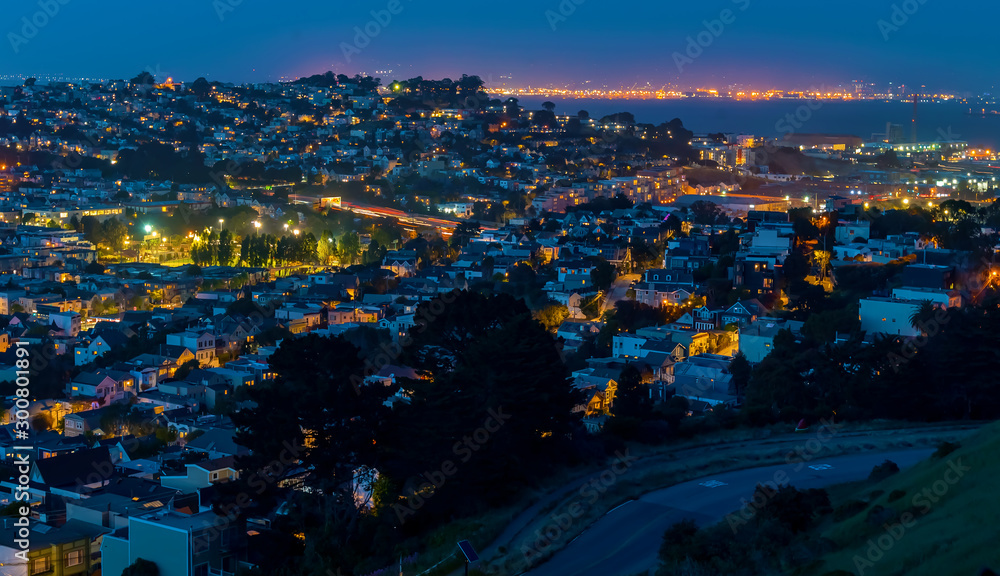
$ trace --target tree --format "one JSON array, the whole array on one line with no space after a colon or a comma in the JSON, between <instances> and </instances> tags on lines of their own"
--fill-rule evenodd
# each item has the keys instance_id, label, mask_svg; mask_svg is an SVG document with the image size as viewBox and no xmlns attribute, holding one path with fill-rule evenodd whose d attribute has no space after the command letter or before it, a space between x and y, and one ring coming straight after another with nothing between
<instances>
[{"instance_id":1,"label":"tree","mask_svg":"<svg viewBox=\"0 0 1000 576\"><path fill-rule=\"evenodd\" d=\"M631 364L623 369L619 377L615 394L612 400L612 413L615 418L635 418L644 419L649 417L652 411L652 405L649 393L649 388L643 384L641 373Z\"/></svg>"},{"instance_id":2,"label":"tree","mask_svg":"<svg viewBox=\"0 0 1000 576\"><path fill-rule=\"evenodd\" d=\"M937 306L930 300L922 300L918 308L914 310L909 319L912 326L917 329L922 331L927 324L935 317L939 310Z\"/></svg>"},{"instance_id":3,"label":"tree","mask_svg":"<svg viewBox=\"0 0 1000 576\"><path fill-rule=\"evenodd\" d=\"M550 303L534 313L534 317L551 333L555 333L559 326L570 316L567 307L557 302L550 302Z\"/></svg>"},{"instance_id":4,"label":"tree","mask_svg":"<svg viewBox=\"0 0 1000 576\"><path fill-rule=\"evenodd\" d=\"M107 268L100 263L95 261L90 263L85 267L84 271L89 274L103 274Z\"/></svg>"},{"instance_id":5,"label":"tree","mask_svg":"<svg viewBox=\"0 0 1000 576\"><path fill-rule=\"evenodd\" d=\"M604 291L609 290L616 277L616 272L614 266L609 263L606 259L598 256L588 257L589 261L593 263L595 267L591 272L591 278L595 286Z\"/></svg>"},{"instance_id":6,"label":"tree","mask_svg":"<svg viewBox=\"0 0 1000 576\"><path fill-rule=\"evenodd\" d=\"M85 239L93 244L98 244L103 243L104 239L103 231L103 227L100 221L95 216L84 216L81 220L81 224Z\"/></svg>"},{"instance_id":7,"label":"tree","mask_svg":"<svg viewBox=\"0 0 1000 576\"><path fill-rule=\"evenodd\" d=\"M359 356L359 350L342 337L326 338L311 333L305 337L286 341L268 360L277 375L275 379L256 384L248 393L255 406L232 414L238 429L236 441L250 450L250 454L237 462L242 471L240 483L259 481L265 488L258 488L253 484L237 486L233 496L252 486L252 494L273 494L278 478L263 479L275 462L290 463L296 461L311 472L303 482L313 490L310 503L327 521L307 542L330 544L335 549L346 545L361 519L361 505L355 499L355 471L366 467L372 469L377 465L378 440L388 413L384 403L390 392L385 386L364 384L365 365Z\"/></svg>"},{"instance_id":8,"label":"tree","mask_svg":"<svg viewBox=\"0 0 1000 576\"><path fill-rule=\"evenodd\" d=\"M752 373L752 368L744 353L741 350L732 360L729 367L730 374L732 375L732 382L735 389L735 393L738 399L742 395L750 381Z\"/></svg>"},{"instance_id":9,"label":"tree","mask_svg":"<svg viewBox=\"0 0 1000 576\"><path fill-rule=\"evenodd\" d=\"M174 377L178 380L182 380L186 378L193 370L200 368L200 362L196 359L192 359L182 364L175 372Z\"/></svg>"},{"instance_id":10,"label":"tree","mask_svg":"<svg viewBox=\"0 0 1000 576\"><path fill-rule=\"evenodd\" d=\"M319 243L313 232L308 232L300 237L296 248L297 256L297 261L305 263L314 263L318 262L319 257L318 253L319 249ZM384 247L382 251L384 257Z\"/></svg>"},{"instance_id":11,"label":"tree","mask_svg":"<svg viewBox=\"0 0 1000 576\"><path fill-rule=\"evenodd\" d=\"M150 86L155 83L155 77L148 71L144 70L131 79L129 83L133 86L139 87Z\"/></svg>"},{"instance_id":12,"label":"tree","mask_svg":"<svg viewBox=\"0 0 1000 576\"><path fill-rule=\"evenodd\" d=\"M699 200L695 202L690 206L689 210L694 219L695 223L702 225L713 225L721 222L724 217L722 210L719 206L711 202Z\"/></svg>"},{"instance_id":13,"label":"tree","mask_svg":"<svg viewBox=\"0 0 1000 576\"><path fill-rule=\"evenodd\" d=\"M360 239L357 233L353 232L348 232L342 236L339 242L339 251L341 258L341 264L353 265L357 259L361 252L361 248Z\"/></svg>"},{"instance_id":14,"label":"tree","mask_svg":"<svg viewBox=\"0 0 1000 576\"><path fill-rule=\"evenodd\" d=\"M218 257L217 255L219 266L228 266L232 264L236 254L236 248L235 239L228 229L223 229L220 233L219 238Z\"/></svg>"},{"instance_id":15,"label":"tree","mask_svg":"<svg viewBox=\"0 0 1000 576\"><path fill-rule=\"evenodd\" d=\"M373 239L364 254L362 260L363 265L381 264L385 257L387 251L377 241Z\"/></svg>"},{"instance_id":16,"label":"tree","mask_svg":"<svg viewBox=\"0 0 1000 576\"><path fill-rule=\"evenodd\" d=\"M111 218L105 222L102 226L103 237L104 241L112 251L121 254L124 248L128 233L127 227L118 218Z\"/></svg>"},{"instance_id":17,"label":"tree","mask_svg":"<svg viewBox=\"0 0 1000 576\"><path fill-rule=\"evenodd\" d=\"M875 159L876 166L883 169L898 169L902 166L897 154L894 150L889 150Z\"/></svg>"},{"instance_id":18,"label":"tree","mask_svg":"<svg viewBox=\"0 0 1000 576\"><path fill-rule=\"evenodd\" d=\"M123 570L121 576L159 576L160 572L158 566L153 562L138 557L135 562Z\"/></svg>"},{"instance_id":19,"label":"tree","mask_svg":"<svg viewBox=\"0 0 1000 576\"><path fill-rule=\"evenodd\" d=\"M203 99L207 97L212 90L211 84L203 77L199 77L192 83L191 90L197 97Z\"/></svg>"},{"instance_id":20,"label":"tree","mask_svg":"<svg viewBox=\"0 0 1000 576\"><path fill-rule=\"evenodd\" d=\"M405 478L421 474L451 455L455 440L489 424L489 438L480 437L456 476L443 488L452 496L433 499L432 506L443 512L474 508L483 497L492 502L507 499L554 461L565 438L573 429L576 418L572 409L581 401L570 382L554 338L531 315L524 302L506 294L490 297L471 292L451 293L420 305L416 315L423 323L414 329L406 360L431 378L404 382L403 387L410 394L411 403L399 411L402 421L392 447L401 457L393 476Z\"/></svg>"}]
</instances>

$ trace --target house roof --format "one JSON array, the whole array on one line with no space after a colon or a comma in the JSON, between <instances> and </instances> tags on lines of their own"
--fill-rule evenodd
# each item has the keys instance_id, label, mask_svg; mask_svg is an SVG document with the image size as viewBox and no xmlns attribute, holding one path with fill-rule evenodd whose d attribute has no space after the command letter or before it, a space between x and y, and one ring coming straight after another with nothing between
<instances>
[{"instance_id":1,"label":"house roof","mask_svg":"<svg viewBox=\"0 0 1000 576\"><path fill-rule=\"evenodd\" d=\"M111 478L114 473L114 467L111 462L109 450L105 445L96 448L74 452L44 459L36 460L35 465L44 483L50 487L61 487L88 484Z\"/></svg>"},{"instance_id":2,"label":"house roof","mask_svg":"<svg viewBox=\"0 0 1000 576\"><path fill-rule=\"evenodd\" d=\"M206 430L204 434L187 443L186 446L191 449L207 452L215 452L230 455L238 455L246 453L247 449L235 443L234 439L235 435L235 430L228 430L214 428Z\"/></svg>"},{"instance_id":3,"label":"house roof","mask_svg":"<svg viewBox=\"0 0 1000 576\"><path fill-rule=\"evenodd\" d=\"M74 383L79 383L79 384L95 386L99 385L106 380L110 379L107 375L94 372L80 372L73 380Z\"/></svg>"},{"instance_id":4,"label":"house roof","mask_svg":"<svg viewBox=\"0 0 1000 576\"><path fill-rule=\"evenodd\" d=\"M30 520L30 531L31 535L30 550L41 550L56 545L65 544L84 539L92 540L103 534L109 534L111 530L100 526L78 520L71 520L58 527ZM17 538L19 528L15 526L13 520L0 527L5 546L10 546Z\"/></svg>"},{"instance_id":5,"label":"house roof","mask_svg":"<svg viewBox=\"0 0 1000 576\"><path fill-rule=\"evenodd\" d=\"M232 455L209 460L205 460L187 465L198 467L209 472L227 469L236 469L235 456Z\"/></svg>"}]
</instances>

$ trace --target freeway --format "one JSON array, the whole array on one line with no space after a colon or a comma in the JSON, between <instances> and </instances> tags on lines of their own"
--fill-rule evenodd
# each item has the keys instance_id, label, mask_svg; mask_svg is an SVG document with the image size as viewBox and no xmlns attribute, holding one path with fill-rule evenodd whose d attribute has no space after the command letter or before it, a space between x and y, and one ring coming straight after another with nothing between
<instances>
[{"instance_id":1,"label":"freeway","mask_svg":"<svg viewBox=\"0 0 1000 576\"><path fill-rule=\"evenodd\" d=\"M340 208L361 215L380 218L393 218L404 224L438 229L442 231L453 232L457 227L459 222L440 218L410 213L396 209L364 204L344 202Z\"/></svg>"},{"instance_id":2,"label":"freeway","mask_svg":"<svg viewBox=\"0 0 1000 576\"><path fill-rule=\"evenodd\" d=\"M902 468L909 467L930 456L933 450L921 449L893 452L864 454L816 460L803 464L786 464L725 473L680 484L645 495L611 511L548 561L528 572L526 576L630 576L657 566L657 555L665 530L678 521L691 518L701 525L717 522L743 506L742 499L750 499L757 483L770 483L787 478L788 483L800 489L822 487L866 478L873 467L887 459L895 462Z\"/></svg>"}]
</instances>

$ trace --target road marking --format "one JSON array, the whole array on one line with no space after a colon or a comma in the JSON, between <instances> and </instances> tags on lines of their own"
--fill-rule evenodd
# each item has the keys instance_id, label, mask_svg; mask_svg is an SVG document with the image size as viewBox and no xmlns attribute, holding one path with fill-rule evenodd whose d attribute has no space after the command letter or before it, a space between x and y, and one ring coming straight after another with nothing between
<instances>
[{"instance_id":1,"label":"road marking","mask_svg":"<svg viewBox=\"0 0 1000 576\"><path fill-rule=\"evenodd\" d=\"M716 480L709 481L703 482L698 485L710 488L715 488L728 485L727 483Z\"/></svg>"},{"instance_id":2,"label":"road marking","mask_svg":"<svg viewBox=\"0 0 1000 576\"><path fill-rule=\"evenodd\" d=\"M833 468L833 466L829 464L822 464L818 465L810 465L809 467L814 470L820 471L821 470L828 470Z\"/></svg>"},{"instance_id":3,"label":"road marking","mask_svg":"<svg viewBox=\"0 0 1000 576\"><path fill-rule=\"evenodd\" d=\"M625 506L634 501L635 500L629 500L614 508L606 513L605 516L610 514L615 511Z\"/></svg>"}]
</instances>

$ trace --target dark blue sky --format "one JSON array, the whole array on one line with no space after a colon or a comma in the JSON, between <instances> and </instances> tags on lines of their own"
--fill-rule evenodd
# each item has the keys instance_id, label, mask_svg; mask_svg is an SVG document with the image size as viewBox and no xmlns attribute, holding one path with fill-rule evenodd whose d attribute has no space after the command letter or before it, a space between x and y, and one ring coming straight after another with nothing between
<instances>
[{"instance_id":1,"label":"dark blue sky","mask_svg":"<svg viewBox=\"0 0 1000 576\"><path fill-rule=\"evenodd\" d=\"M263 81L333 70L350 74L391 69L394 73L381 77L457 77L465 72L498 82L511 75L516 86L591 82L599 85L666 84L723 86L732 82L804 88L861 79L926 86L930 89L990 91L998 73L998 48L992 37L1000 6L993 2L960 3L937 0L855 0L790 2L785 0L616 1L600 0L508 0L504 2L391 0L352 1L324 0L163 0L148 2L117 0L41 0L59 8L51 18L43 12L38 0L4 0L0 29L6 39L0 47L0 75L61 75L122 78L146 69L188 81L202 75L212 80ZM685 52L690 37L700 34L706 48L679 71L674 54ZM702 21L719 19L728 8L730 16L717 36L707 31ZM375 22L371 12L386 10L394 1L396 12L384 26ZM355 26L378 32L365 46L365 38L356 39ZM43 23L32 36L21 18ZM899 10L893 24L894 4Z\"/></svg>"}]
</instances>

